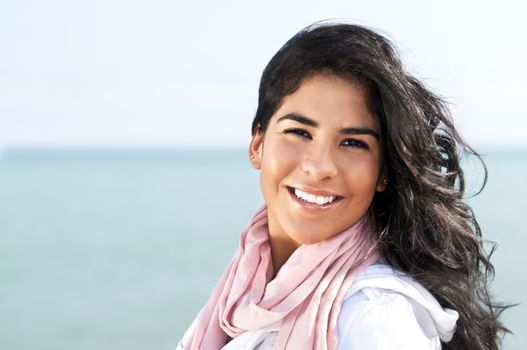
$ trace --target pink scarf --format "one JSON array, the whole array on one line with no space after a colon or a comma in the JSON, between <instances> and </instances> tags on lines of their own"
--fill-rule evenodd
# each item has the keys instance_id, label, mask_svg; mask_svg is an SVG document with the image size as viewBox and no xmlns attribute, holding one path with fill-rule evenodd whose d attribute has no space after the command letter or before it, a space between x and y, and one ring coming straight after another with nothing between
<instances>
[{"instance_id":1,"label":"pink scarf","mask_svg":"<svg viewBox=\"0 0 527 350\"><path fill-rule=\"evenodd\" d=\"M338 342L336 326L342 300L358 273L377 260L378 256L373 234L365 216L352 226L341 233L319 243L300 245L280 269L275 279L271 280L273 273L267 223L267 209L264 205L254 216L249 225L242 233L238 251L222 276L208 302L199 314L194 331L184 349L196 349L212 350L221 349L230 338L234 338L246 331L260 330L276 322L281 322L273 349L336 349Z\"/></svg>"}]
</instances>

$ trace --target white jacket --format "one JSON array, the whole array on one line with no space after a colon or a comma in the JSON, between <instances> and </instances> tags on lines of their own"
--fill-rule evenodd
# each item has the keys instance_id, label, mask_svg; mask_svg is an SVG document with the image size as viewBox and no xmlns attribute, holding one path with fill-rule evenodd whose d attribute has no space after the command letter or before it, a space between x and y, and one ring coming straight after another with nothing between
<instances>
[{"instance_id":1,"label":"white jacket","mask_svg":"<svg viewBox=\"0 0 527 350\"><path fill-rule=\"evenodd\" d=\"M393 269L388 265L379 262L370 266L357 276L350 289L344 298L337 323L339 339L338 350L414 350L441 349L441 340L448 341L452 338L458 317L457 312L449 309L443 309L432 295L418 283L403 273ZM279 323L258 331L248 331L237 337L224 346L221 350L248 350L252 349L265 350L271 349L279 329ZM175 350L181 350L192 330L195 325L191 326Z\"/></svg>"}]
</instances>

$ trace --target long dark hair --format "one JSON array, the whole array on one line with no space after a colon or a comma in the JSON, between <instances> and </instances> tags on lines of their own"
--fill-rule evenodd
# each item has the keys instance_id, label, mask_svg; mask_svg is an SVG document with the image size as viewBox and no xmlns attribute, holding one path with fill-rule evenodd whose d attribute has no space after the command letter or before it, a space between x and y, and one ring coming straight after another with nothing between
<instances>
[{"instance_id":1,"label":"long dark hair","mask_svg":"<svg viewBox=\"0 0 527 350\"><path fill-rule=\"evenodd\" d=\"M493 277L494 271L485 248L479 225L470 206L464 201L465 185L464 173L460 163L461 154L470 154L480 159L483 165L485 184L487 171L479 155L463 141L455 128L445 102L404 70L394 45L382 35L362 26L348 24L316 23L297 33L273 56L263 72L259 88L258 106L252 126L252 133L265 133L269 120L280 106L284 97L295 92L303 81L317 74L331 74L361 85L366 89L368 106L381 125L383 151L388 184L387 191L376 193L369 211L379 232L379 250L389 264L408 273L430 291L442 306L456 310L459 314L456 332L450 342L443 344L443 349L498 349L505 329L498 319L504 307L493 302L488 287L488 280Z\"/></svg>"}]
</instances>

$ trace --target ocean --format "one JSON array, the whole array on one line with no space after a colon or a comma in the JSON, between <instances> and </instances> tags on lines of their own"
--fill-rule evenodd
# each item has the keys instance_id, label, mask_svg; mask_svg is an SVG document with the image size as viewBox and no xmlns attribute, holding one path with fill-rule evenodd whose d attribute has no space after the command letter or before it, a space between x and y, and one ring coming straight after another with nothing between
<instances>
[{"instance_id":1,"label":"ocean","mask_svg":"<svg viewBox=\"0 0 527 350\"><path fill-rule=\"evenodd\" d=\"M123 349L173 349L189 324L208 297L212 288L236 249L239 235L251 216L263 203L258 184L258 173L250 166L245 150L23 150L5 152L0 158L0 350ZM497 243L498 247L492 258L497 273L491 288L499 301L521 304L504 312L503 322L515 334L505 337L504 350L521 350L527 343L527 279L521 269L527 265L527 256L523 246L526 229L521 219L527 214L527 186L521 181L527 179L527 150L500 150L486 153L484 157L489 171L488 184L482 193L468 200L472 205L486 238ZM482 179L477 173L479 168L468 161L469 192L474 193Z\"/></svg>"}]
</instances>

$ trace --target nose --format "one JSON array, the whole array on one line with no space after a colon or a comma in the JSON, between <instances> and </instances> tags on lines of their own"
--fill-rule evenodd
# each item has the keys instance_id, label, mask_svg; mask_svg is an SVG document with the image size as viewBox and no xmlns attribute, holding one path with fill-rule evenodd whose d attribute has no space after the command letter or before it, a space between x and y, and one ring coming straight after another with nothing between
<instances>
[{"instance_id":1,"label":"nose","mask_svg":"<svg viewBox=\"0 0 527 350\"><path fill-rule=\"evenodd\" d=\"M336 176L338 169L334 158L335 156L332 151L330 146L324 146L320 145L316 146L314 144L304 156L301 164L301 168L303 172L318 181L332 178Z\"/></svg>"}]
</instances>

